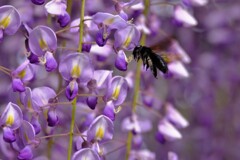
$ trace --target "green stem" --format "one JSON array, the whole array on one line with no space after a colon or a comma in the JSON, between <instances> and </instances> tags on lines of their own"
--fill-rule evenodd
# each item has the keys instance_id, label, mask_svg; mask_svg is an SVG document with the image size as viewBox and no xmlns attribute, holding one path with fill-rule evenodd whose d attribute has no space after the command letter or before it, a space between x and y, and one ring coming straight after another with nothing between
<instances>
[{"instance_id":1,"label":"green stem","mask_svg":"<svg viewBox=\"0 0 240 160\"><path fill-rule=\"evenodd\" d=\"M73 137L75 121L76 111L76 107L77 97L75 98L74 99L72 103L72 116L70 128L69 140L68 153L68 160L71 160L72 148ZM85 4L85 0L82 0L81 7L81 14L80 18L81 20L79 28L80 26L80 34L79 41L78 52L80 53L82 49L83 37L84 21L84 16Z\"/></svg>"},{"instance_id":2,"label":"green stem","mask_svg":"<svg viewBox=\"0 0 240 160\"><path fill-rule=\"evenodd\" d=\"M75 98L72 103L72 116L70 128L69 138L68 153L68 160L71 160L72 148L73 137L74 129L75 122L76 108L76 104L77 98Z\"/></svg>"},{"instance_id":3,"label":"green stem","mask_svg":"<svg viewBox=\"0 0 240 160\"><path fill-rule=\"evenodd\" d=\"M81 52L82 50L83 36L84 23L84 19L85 5L85 0L82 0L81 9L80 26L79 24L80 31L79 44L78 48L78 52Z\"/></svg>"},{"instance_id":4,"label":"green stem","mask_svg":"<svg viewBox=\"0 0 240 160\"><path fill-rule=\"evenodd\" d=\"M141 70L142 61L138 61L136 70L136 74L134 89L134 93L132 105L132 114L136 113L137 105L138 98L140 89ZM131 149L132 141L133 136L132 131L130 131L128 132L126 151L126 160L130 159L129 158ZM144 6L145 6L144 12L145 18L147 15L149 10L150 2L149 0L145 0ZM143 33L140 41L141 45L145 45L146 37L145 33L144 35Z\"/></svg>"}]
</instances>

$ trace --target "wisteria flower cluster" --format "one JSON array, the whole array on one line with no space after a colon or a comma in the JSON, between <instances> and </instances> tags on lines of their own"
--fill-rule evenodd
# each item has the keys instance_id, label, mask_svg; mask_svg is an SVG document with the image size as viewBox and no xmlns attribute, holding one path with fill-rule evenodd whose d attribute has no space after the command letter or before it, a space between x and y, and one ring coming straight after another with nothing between
<instances>
[{"instance_id":1,"label":"wisteria flower cluster","mask_svg":"<svg viewBox=\"0 0 240 160\"><path fill-rule=\"evenodd\" d=\"M207 4L208 0L186 0L170 2L164 1L132 0L128 1L112 0L83 0L79 1L65 0L13 0L0 3L0 34L2 58L0 66L1 76L1 108L0 124L1 130L0 159L41 160L49 159L96 160L110 159L143 160L158 160L159 155L151 150L151 143L167 144L182 138L180 129L188 127L189 123L175 106L171 96L166 95L166 82L175 79L181 81L189 77L189 73L186 67L192 60L182 47L179 41L165 31L162 26L165 21L179 29L183 28L188 29L199 24L192 11L192 7L201 7ZM142 66L143 57L137 62L133 61L132 53L135 47L139 45L153 47L152 50L161 56L168 67L168 72L164 74L158 71L160 76L156 79L149 70ZM169 149L166 153L165 159L172 160L178 160L178 154ZM146 64L151 68L154 62L146 58ZM168 9L161 12L159 7Z\"/></svg>"}]
</instances>

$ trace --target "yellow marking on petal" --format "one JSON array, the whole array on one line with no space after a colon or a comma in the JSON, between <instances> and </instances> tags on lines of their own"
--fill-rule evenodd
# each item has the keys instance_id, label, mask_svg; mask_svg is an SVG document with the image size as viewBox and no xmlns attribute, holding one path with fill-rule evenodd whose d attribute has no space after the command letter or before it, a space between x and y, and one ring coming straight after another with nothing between
<instances>
[{"instance_id":1,"label":"yellow marking on petal","mask_svg":"<svg viewBox=\"0 0 240 160\"><path fill-rule=\"evenodd\" d=\"M22 78L26 75L26 70L25 69L21 71L18 75L21 79Z\"/></svg>"},{"instance_id":2,"label":"yellow marking on petal","mask_svg":"<svg viewBox=\"0 0 240 160\"><path fill-rule=\"evenodd\" d=\"M118 85L114 90L113 95L112 93L112 97L115 101L118 97L120 92L120 86Z\"/></svg>"},{"instance_id":3,"label":"yellow marking on petal","mask_svg":"<svg viewBox=\"0 0 240 160\"><path fill-rule=\"evenodd\" d=\"M8 17L3 18L0 23L0 26L4 28L4 29L7 28L10 23L11 19L10 16L6 16Z\"/></svg>"},{"instance_id":4,"label":"yellow marking on petal","mask_svg":"<svg viewBox=\"0 0 240 160\"><path fill-rule=\"evenodd\" d=\"M74 78L78 78L80 76L81 72L81 67L80 69L79 64L78 66L77 64L73 66L71 72L72 77Z\"/></svg>"},{"instance_id":5,"label":"yellow marking on petal","mask_svg":"<svg viewBox=\"0 0 240 160\"><path fill-rule=\"evenodd\" d=\"M46 49L48 46L44 39L42 38L39 39L39 44L41 49Z\"/></svg>"},{"instance_id":6,"label":"yellow marking on petal","mask_svg":"<svg viewBox=\"0 0 240 160\"><path fill-rule=\"evenodd\" d=\"M25 138L28 143L29 141L29 139L26 133L24 133L24 138Z\"/></svg>"},{"instance_id":7,"label":"yellow marking on petal","mask_svg":"<svg viewBox=\"0 0 240 160\"><path fill-rule=\"evenodd\" d=\"M12 126L12 125L14 122L14 115L10 113L7 118L6 121L6 125L8 126Z\"/></svg>"},{"instance_id":8,"label":"yellow marking on petal","mask_svg":"<svg viewBox=\"0 0 240 160\"><path fill-rule=\"evenodd\" d=\"M115 21L115 17L111 18L109 18L105 20L104 21L105 26L106 25L110 25Z\"/></svg>"},{"instance_id":9,"label":"yellow marking on petal","mask_svg":"<svg viewBox=\"0 0 240 160\"><path fill-rule=\"evenodd\" d=\"M124 47L127 47L130 43L132 40L132 35L129 36L128 35L124 43L123 44Z\"/></svg>"},{"instance_id":10,"label":"yellow marking on petal","mask_svg":"<svg viewBox=\"0 0 240 160\"><path fill-rule=\"evenodd\" d=\"M102 126L98 127L98 128L96 132L96 136L95 134L96 139L101 140L103 138L104 134L104 130Z\"/></svg>"},{"instance_id":11,"label":"yellow marking on petal","mask_svg":"<svg viewBox=\"0 0 240 160\"><path fill-rule=\"evenodd\" d=\"M27 107L30 109L32 107L31 102L29 99L27 102Z\"/></svg>"}]
</instances>

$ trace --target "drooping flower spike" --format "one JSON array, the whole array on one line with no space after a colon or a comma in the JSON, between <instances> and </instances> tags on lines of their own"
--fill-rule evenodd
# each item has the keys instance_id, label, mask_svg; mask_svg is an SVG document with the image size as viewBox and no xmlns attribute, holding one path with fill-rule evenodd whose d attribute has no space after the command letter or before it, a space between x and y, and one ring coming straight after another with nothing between
<instances>
[{"instance_id":1,"label":"drooping flower spike","mask_svg":"<svg viewBox=\"0 0 240 160\"><path fill-rule=\"evenodd\" d=\"M32 30L29 35L29 47L32 53L38 56L41 63L45 65L47 71L49 71L49 72L57 68L57 63L53 55L53 52L56 50L57 46L57 39L56 35L52 29L48 27L44 26L38 26Z\"/></svg>"},{"instance_id":2,"label":"drooping flower spike","mask_svg":"<svg viewBox=\"0 0 240 160\"><path fill-rule=\"evenodd\" d=\"M4 34L8 35L12 35L16 33L19 28L21 24L21 21L20 16L16 8L10 5L0 6L0 42L3 38Z\"/></svg>"}]
</instances>

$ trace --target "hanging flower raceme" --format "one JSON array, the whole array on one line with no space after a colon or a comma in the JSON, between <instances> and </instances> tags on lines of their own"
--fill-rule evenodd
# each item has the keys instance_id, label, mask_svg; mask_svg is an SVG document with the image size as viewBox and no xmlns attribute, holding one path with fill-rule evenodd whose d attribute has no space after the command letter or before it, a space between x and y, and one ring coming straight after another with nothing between
<instances>
[{"instance_id":1,"label":"hanging flower raceme","mask_svg":"<svg viewBox=\"0 0 240 160\"><path fill-rule=\"evenodd\" d=\"M59 71L64 79L69 82L69 83L66 89L66 96L69 100L73 100L76 96L78 92L78 84L86 84L92 79L93 73L93 67L89 58L89 57L83 54L76 53L72 53L68 55L60 62Z\"/></svg>"},{"instance_id":2,"label":"hanging flower raceme","mask_svg":"<svg viewBox=\"0 0 240 160\"><path fill-rule=\"evenodd\" d=\"M34 77L34 73L33 69L30 64L28 60L27 60L21 64L17 69L12 72L12 85L13 91L24 92L25 90L25 86L27 82L31 81Z\"/></svg>"},{"instance_id":3,"label":"hanging flower raceme","mask_svg":"<svg viewBox=\"0 0 240 160\"><path fill-rule=\"evenodd\" d=\"M12 6L10 5L0 6L0 42L3 38L4 34L8 35L12 35L16 33L19 28L21 24L21 21L20 16L17 10Z\"/></svg>"},{"instance_id":4,"label":"hanging flower raceme","mask_svg":"<svg viewBox=\"0 0 240 160\"><path fill-rule=\"evenodd\" d=\"M13 103L9 102L5 109L1 115L0 120L0 126L3 127L3 139L7 142L11 143L15 141L16 139L14 130L18 129L21 125L22 124L23 116L22 112L18 105L17 105Z\"/></svg>"},{"instance_id":5,"label":"hanging flower raceme","mask_svg":"<svg viewBox=\"0 0 240 160\"><path fill-rule=\"evenodd\" d=\"M94 121L91 124L87 132L87 140L90 142L102 142L110 140L113 138L113 134L114 130L113 122L107 117L103 115L96 117Z\"/></svg>"},{"instance_id":6,"label":"hanging flower raceme","mask_svg":"<svg viewBox=\"0 0 240 160\"><path fill-rule=\"evenodd\" d=\"M104 46L106 43L110 35L112 29L120 29L125 28L128 24L125 20L118 15L114 15L107 13L99 12L92 16L93 22L99 26L99 32L97 34L96 39L96 43L100 46Z\"/></svg>"},{"instance_id":7,"label":"hanging flower raceme","mask_svg":"<svg viewBox=\"0 0 240 160\"><path fill-rule=\"evenodd\" d=\"M97 152L96 153L93 149L87 148L85 148L80 150L76 152L75 152L72 158L72 160L89 160L87 159L92 160L100 160L100 158Z\"/></svg>"},{"instance_id":8,"label":"hanging flower raceme","mask_svg":"<svg viewBox=\"0 0 240 160\"><path fill-rule=\"evenodd\" d=\"M44 26L38 26L32 30L29 35L29 47L32 53L38 56L39 58L40 63L44 64L46 68L46 70L50 72L51 71L57 68L57 63L53 55L53 52L56 50L57 46L57 39L56 35L52 29L48 27Z\"/></svg>"}]
</instances>

